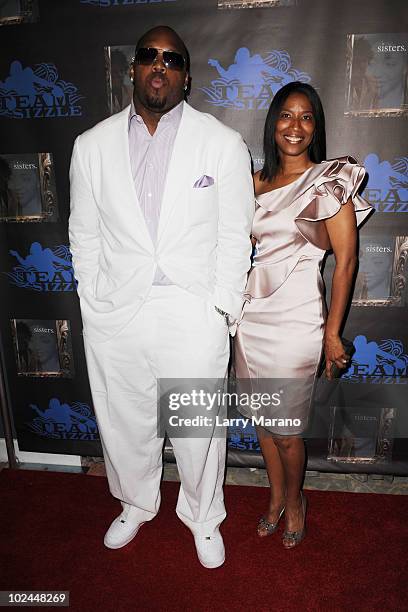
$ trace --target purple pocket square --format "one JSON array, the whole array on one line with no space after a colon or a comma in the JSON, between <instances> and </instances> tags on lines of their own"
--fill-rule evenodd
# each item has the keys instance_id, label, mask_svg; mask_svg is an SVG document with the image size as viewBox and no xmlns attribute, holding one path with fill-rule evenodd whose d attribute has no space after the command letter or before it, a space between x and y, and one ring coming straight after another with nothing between
<instances>
[{"instance_id":1,"label":"purple pocket square","mask_svg":"<svg viewBox=\"0 0 408 612\"><path fill-rule=\"evenodd\" d=\"M214 180L211 176L205 175L201 177L194 183L193 188L203 188L208 187L214 184Z\"/></svg>"}]
</instances>

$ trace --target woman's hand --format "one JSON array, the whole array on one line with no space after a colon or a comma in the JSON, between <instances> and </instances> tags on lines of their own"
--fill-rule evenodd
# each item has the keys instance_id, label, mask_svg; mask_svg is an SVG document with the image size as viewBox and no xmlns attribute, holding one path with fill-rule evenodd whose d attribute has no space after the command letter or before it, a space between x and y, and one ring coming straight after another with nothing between
<instances>
[{"instance_id":1,"label":"woman's hand","mask_svg":"<svg viewBox=\"0 0 408 612\"><path fill-rule=\"evenodd\" d=\"M349 362L349 356L345 352L341 339L339 335L335 335L333 336L325 336L324 341L324 350L326 363L326 367L325 371L327 379L332 380L332 368L334 364L340 369L345 369Z\"/></svg>"}]
</instances>

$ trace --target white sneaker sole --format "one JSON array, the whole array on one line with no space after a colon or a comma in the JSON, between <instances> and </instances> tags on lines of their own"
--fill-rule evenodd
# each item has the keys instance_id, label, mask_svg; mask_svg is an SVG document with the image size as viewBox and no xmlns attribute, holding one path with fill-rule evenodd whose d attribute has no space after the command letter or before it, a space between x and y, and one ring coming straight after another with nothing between
<instances>
[{"instance_id":1,"label":"white sneaker sole","mask_svg":"<svg viewBox=\"0 0 408 612\"><path fill-rule=\"evenodd\" d=\"M203 562L199 557L199 560L202 566L208 569L214 569L219 567L223 565L225 561L225 555L220 563L215 561L213 562Z\"/></svg>"},{"instance_id":2,"label":"white sneaker sole","mask_svg":"<svg viewBox=\"0 0 408 612\"><path fill-rule=\"evenodd\" d=\"M104 540L104 544L107 548L114 549L119 549L125 546L131 542L137 534L140 528L144 523L144 522L139 524L135 532L129 536L126 540L119 544L113 545L108 543L105 536Z\"/></svg>"}]
</instances>

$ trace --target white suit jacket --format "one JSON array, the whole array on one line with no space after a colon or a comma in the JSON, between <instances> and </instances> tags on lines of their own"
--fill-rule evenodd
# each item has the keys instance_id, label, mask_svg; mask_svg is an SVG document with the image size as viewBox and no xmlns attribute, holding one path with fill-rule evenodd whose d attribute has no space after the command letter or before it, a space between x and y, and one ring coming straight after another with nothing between
<instances>
[{"instance_id":1,"label":"white suit jacket","mask_svg":"<svg viewBox=\"0 0 408 612\"><path fill-rule=\"evenodd\" d=\"M148 295L157 265L173 283L209 301L236 318L240 315L247 272L250 266L250 233L254 209L254 200L249 155L241 136L210 115L199 112L185 103L169 166L163 197L156 246L152 241L135 190L131 171L128 140L128 107L82 134L75 140L70 169L71 193L71 211L69 223L70 244L80 300L85 335L92 341L105 341L120 331L136 313ZM211 177L215 183L199 189L193 185L204 175Z\"/></svg>"}]
</instances>

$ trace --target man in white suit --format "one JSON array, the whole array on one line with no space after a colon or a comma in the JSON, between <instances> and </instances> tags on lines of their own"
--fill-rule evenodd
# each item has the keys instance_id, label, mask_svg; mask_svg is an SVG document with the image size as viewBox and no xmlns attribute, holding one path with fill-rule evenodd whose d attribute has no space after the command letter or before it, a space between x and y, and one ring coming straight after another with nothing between
<instances>
[{"instance_id":1,"label":"man in white suit","mask_svg":"<svg viewBox=\"0 0 408 612\"><path fill-rule=\"evenodd\" d=\"M229 356L228 319L239 318L251 248L249 238L254 206L249 155L240 135L207 114L198 112L183 101L189 82L189 57L184 43L172 29L162 26L148 31L138 42L131 71L134 88L133 104L76 138L71 163L71 193L70 240L81 305L88 370L111 493L122 502L123 511L112 523L103 541L108 548L121 548L133 539L141 524L154 518L159 508L163 440L157 436L156 382L160 378L224 378ZM172 439L181 482L176 512L193 534L199 561L208 569L223 564L225 556L219 525L225 517L222 487L226 450L225 437L197 438L189 437Z\"/></svg>"}]
</instances>

